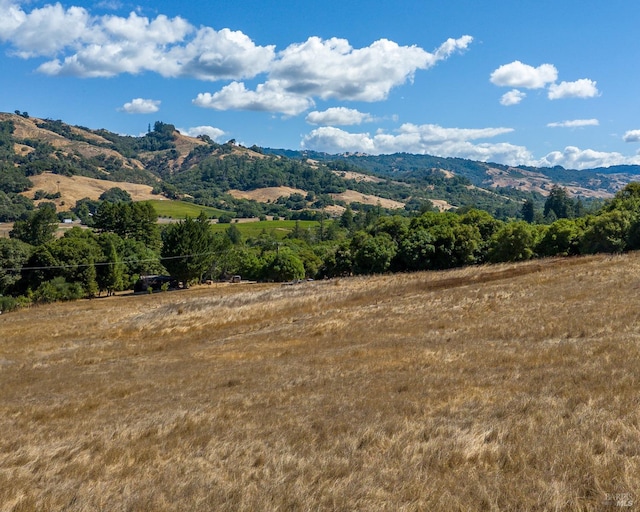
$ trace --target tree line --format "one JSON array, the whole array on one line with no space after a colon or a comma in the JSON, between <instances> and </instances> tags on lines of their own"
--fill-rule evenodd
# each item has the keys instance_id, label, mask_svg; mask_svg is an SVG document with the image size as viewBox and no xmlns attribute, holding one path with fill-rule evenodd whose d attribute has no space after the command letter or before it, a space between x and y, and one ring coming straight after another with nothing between
<instances>
[{"instance_id":1,"label":"tree line","mask_svg":"<svg viewBox=\"0 0 640 512\"><path fill-rule=\"evenodd\" d=\"M266 229L260 235L245 238L235 224L230 224L225 232L213 233L208 217L203 214L160 228L155 211L149 203L125 201L119 194L111 193L112 201L101 201L93 217L93 229L74 227L59 238L54 237L58 221L54 206L46 203L15 224L9 238L0 240L0 307L7 309L27 304L89 297L132 289L140 276L151 274L169 274L186 286L210 279L217 280L239 275L249 280L278 281L379 273L445 269L477 264L521 261L540 257L581 255L601 252L612 253L640 249L640 183L630 183L597 211L587 214L562 190L554 190L545 203L547 223L525 220L501 221L483 210L469 209L452 212L427 211L412 218L387 214L375 207L355 212L348 207L337 220L324 219L313 229L302 229L298 225L282 240Z\"/></svg>"}]
</instances>

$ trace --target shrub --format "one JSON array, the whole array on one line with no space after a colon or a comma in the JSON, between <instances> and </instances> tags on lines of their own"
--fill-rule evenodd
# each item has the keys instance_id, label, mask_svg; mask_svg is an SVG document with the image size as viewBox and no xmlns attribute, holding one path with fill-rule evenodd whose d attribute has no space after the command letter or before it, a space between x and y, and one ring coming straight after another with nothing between
<instances>
[{"instance_id":1,"label":"shrub","mask_svg":"<svg viewBox=\"0 0 640 512\"><path fill-rule=\"evenodd\" d=\"M74 300L82 298L85 294L81 284L76 282L69 283L62 277L55 277L54 279L41 283L34 293L33 296L33 301L40 303L49 303L57 301Z\"/></svg>"},{"instance_id":2,"label":"shrub","mask_svg":"<svg viewBox=\"0 0 640 512\"><path fill-rule=\"evenodd\" d=\"M6 296L0 296L0 313L4 313L14 311L29 304L29 300L24 297L18 297L18 298Z\"/></svg>"}]
</instances>

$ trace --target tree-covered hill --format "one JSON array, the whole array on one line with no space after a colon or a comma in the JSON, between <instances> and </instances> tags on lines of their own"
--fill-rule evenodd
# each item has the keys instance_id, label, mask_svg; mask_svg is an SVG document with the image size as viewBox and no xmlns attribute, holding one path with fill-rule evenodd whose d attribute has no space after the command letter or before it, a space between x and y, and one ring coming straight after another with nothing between
<instances>
[{"instance_id":1,"label":"tree-covered hill","mask_svg":"<svg viewBox=\"0 0 640 512\"><path fill-rule=\"evenodd\" d=\"M184 200L221 209L241 217L267 215L287 216L346 207L351 198L363 197L364 204L350 204L355 210L375 206L376 198L392 200L405 207L401 213L409 214L430 209L435 204L447 208L480 208L499 218L512 218L518 215L524 201L531 199L539 208L554 185L562 185L571 195L585 198L609 197L640 173L640 167L633 166L585 171L572 171L557 167L552 169L518 168L461 159L409 154L379 155L333 155L308 151L279 150L240 146L233 140L220 145L205 135L195 138L179 133L174 125L157 121L141 136L119 135L106 130L72 126L60 120L41 119L18 112L0 114L0 221L16 220L34 207L34 201L54 200L59 210L72 210L79 206L56 196L56 191L35 189L32 178L43 173L149 185L158 196ZM304 192L261 203L239 197L238 193L276 187L300 190Z\"/></svg>"},{"instance_id":2,"label":"tree-covered hill","mask_svg":"<svg viewBox=\"0 0 640 512\"><path fill-rule=\"evenodd\" d=\"M407 179L422 175L431 170L441 170L468 179L474 186L486 188L512 188L524 191L538 191L545 195L556 185L569 189L573 195L585 197L611 197L626 184L640 176L640 165L624 165L583 170L571 170L558 166L551 168L541 168L521 166L515 167L492 163L479 162L460 158L445 158L428 155L401 153L389 155L375 155L349 154L334 155L310 151L297 151L277 149L265 149L265 152L286 156L290 158L309 159L325 162L338 162L379 175L392 177L396 179Z\"/></svg>"}]
</instances>

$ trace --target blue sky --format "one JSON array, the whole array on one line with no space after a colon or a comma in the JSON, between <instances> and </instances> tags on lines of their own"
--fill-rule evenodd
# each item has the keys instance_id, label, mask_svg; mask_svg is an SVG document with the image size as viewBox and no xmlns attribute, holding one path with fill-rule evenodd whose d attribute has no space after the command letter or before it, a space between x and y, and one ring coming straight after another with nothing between
<instances>
[{"instance_id":1,"label":"blue sky","mask_svg":"<svg viewBox=\"0 0 640 512\"><path fill-rule=\"evenodd\" d=\"M162 2L129 3L123 0L48 2L0 0L0 112L26 111L33 116L132 135L141 134L157 120L171 123L187 134L205 133L221 143L232 138L247 146L377 154L406 151L519 165L558 166L575 169L622 164L640 164L640 81L638 24L640 20L640 3L623 1L563 0L530 2L461 0L435 1L329 1Z\"/></svg>"}]
</instances>

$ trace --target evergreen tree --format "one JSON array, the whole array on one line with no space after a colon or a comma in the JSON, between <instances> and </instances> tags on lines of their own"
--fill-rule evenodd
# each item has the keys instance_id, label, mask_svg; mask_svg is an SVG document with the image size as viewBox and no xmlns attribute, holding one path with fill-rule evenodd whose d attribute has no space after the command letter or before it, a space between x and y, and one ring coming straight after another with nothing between
<instances>
[{"instance_id":1,"label":"evergreen tree","mask_svg":"<svg viewBox=\"0 0 640 512\"><path fill-rule=\"evenodd\" d=\"M575 205L572 199L570 198L566 189L555 185L551 190L549 196L545 202L543 214L546 219L553 213L555 217L554 219L569 218L575 218Z\"/></svg>"},{"instance_id":2,"label":"evergreen tree","mask_svg":"<svg viewBox=\"0 0 640 512\"><path fill-rule=\"evenodd\" d=\"M533 223L535 218L535 205L532 199L527 199L523 204L521 211L521 215L524 221L529 223Z\"/></svg>"},{"instance_id":3,"label":"evergreen tree","mask_svg":"<svg viewBox=\"0 0 640 512\"><path fill-rule=\"evenodd\" d=\"M189 217L179 223L170 225L163 233L161 254L163 263L171 275L187 286L193 281L201 281L206 272L211 269L215 256L213 249L215 238L206 215L202 211L196 220Z\"/></svg>"}]
</instances>

